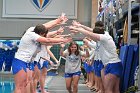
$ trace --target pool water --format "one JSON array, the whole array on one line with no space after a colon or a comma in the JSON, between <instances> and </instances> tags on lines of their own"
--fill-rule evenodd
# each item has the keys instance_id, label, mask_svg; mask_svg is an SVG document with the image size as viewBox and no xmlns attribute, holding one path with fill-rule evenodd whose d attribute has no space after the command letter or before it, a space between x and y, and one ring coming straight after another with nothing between
<instances>
[{"instance_id":1,"label":"pool water","mask_svg":"<svg viewBox=\"0 0 140 93\"><path fill-rule=\"evenodd\" d=\"M14 86L14 82L6 81L2 82L0 82L0 93L13 93L15 85Z\"/></svg>"},{"instance_id":2,"label":"pool water","mask_svg":"<svg viewBox=\"0 0 140 93\"><path fill-rule=\"evenodd\" d=\"M1 73L0 75L0 93L14 93L15 86L14 81L14 79L12 75L6 76L4 77ZM48 74L46 79L47 79L51 80L48 78L48 76L57 76L57 74L53 72L48 72Z\"/></svg>"}]
</instances>

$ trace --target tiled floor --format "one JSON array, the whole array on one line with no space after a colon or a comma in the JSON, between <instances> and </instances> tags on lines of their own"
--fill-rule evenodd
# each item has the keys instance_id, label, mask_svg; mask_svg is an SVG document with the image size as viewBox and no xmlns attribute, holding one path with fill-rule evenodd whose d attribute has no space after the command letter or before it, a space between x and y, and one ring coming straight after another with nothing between
<instances>
[{"instance_id":1,"label":"tiled floor","mask_svg":"<svg viewBox=\"0 0 140 93\"><path fill-rule=\"evenodd\" d=\"M60 76L55 76L53 77L48 77L48 79L46 83L47 85L48 83L48 91L52 93L68 93L65 86L65 81L64 77ZM79 83L78 87L79 85L78 89L79 87L78 92L79 93L92 93L94 92L90 92L88 88L83 84L82 85L82 80L80 80Z\"/></svg>"}]
</instances>

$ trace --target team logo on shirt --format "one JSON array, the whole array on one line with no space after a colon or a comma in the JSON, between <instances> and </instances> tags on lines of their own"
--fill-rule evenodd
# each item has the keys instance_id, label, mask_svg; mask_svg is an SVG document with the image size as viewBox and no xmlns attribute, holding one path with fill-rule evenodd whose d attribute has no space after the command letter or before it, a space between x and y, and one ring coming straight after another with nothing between
<instances>
[{"instance_id":1,"label":"team logo on shirt","mask_svg":"<svg viewBox=\"0 0 140 93\"><path fill-rule=\"evenodd\" d=\"M51 0L31 0L32 4L36 7L35 8L41 12L50 4Z\"/></svg>"},{"instance_id":2,"label":"team logo on shirt","mask_svg":"<svg viewBox=\"0 0 140 93\"><path fill-rule=\"evenodd\" d=\"M77 62L79 59L79 57L75 55L70 55L68 58L70 62Z\"/></svg>"}]
</instances>

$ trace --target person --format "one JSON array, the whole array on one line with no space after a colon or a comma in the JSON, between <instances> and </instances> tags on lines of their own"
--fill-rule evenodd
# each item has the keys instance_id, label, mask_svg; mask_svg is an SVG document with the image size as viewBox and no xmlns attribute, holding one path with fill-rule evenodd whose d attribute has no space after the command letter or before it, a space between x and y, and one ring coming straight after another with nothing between
<instances>
[{"instance_id":1,"label":"person","mask_svg":"<svg viewBox=\"0 0 140 93\"><path fill-rule=\"evenodd\" d=\"M92 87L92 82L90 81L94 80L90 77L92 77L91 69L92 70L91 68L90 59L89 59L93 53L93 52L90 47L89 47L85 41L85 37L83 40L84 44L83 43L84 48L88 49L89 55L89 57L86 57L84 61L83 60L84 64L84 68L87 74L87 81L86 79L87 84L86 82L87 87L90 87L88 88Z\"/></svg>"},{"instance_id":2,"label":"person","mask_svg":"<svg viewBox=\"0 0 140 93\"><path fill-rule=\"evenodd\" d=\"M60 55L66 58L65 69L65 75L66 87L69 93L78 93L78 82L80 78L81 72L81 67L80 69L81 65L81 56L89 56L89 54L87 50L86 53L82 51L81 52L77 43L73 41L73 42L70 43L68 49L67 48L64 52L63 49L64 51L64 46L66 45L62 44L61 43Z\"/></svg>"},{"instance_id":3,"label":"person","mask_svg":"<svg viewBox=\"0 0 140 93\"><path fill-rule=\"evenodd\" d=\"M85 64L84 63L86 62L84 62L86 58L84 57L86 56L81 56L81 73L83 74L84 80L83 84L87 84L87 73L85 68ZM80 46L80 50L83 51L84 51L84 46L82 46L84 45Z\"/></svg>"},{"instance_id":4,"label":"person","mask_svg":"<svg viewBox=\"0 0 140 93\"><path fill-rule=\"evenodd\" d=\"M45 80L47 75L47 71L49 64L52 66L55 64L49 59L50 57L49 53L52 51L48 50L47 51L47 47L51 48L49 46L41 45L41 49L39 53L38 52L34 60L34 68L33 77L34 87L33 85L34 92L32 93L36 93L37 83L38 82L39 82L41 91L41 93L45 93L45 88L44 90L45 84Z\"/></svg>"},{"instance_id":5,"label":"person","mask_svg":"<svg viewBox=\"0 0 140 93\"><path fill-rule=\"evenodd\" d=\"M89 79L91 83L90 89L91 91L95 91L95 84L96 82L94 72L94 67L93 66L95 54L96 43L89 38L87 37L83 39L83 40L87 46L91 49L89 53L90 53L90 57L88 59L89 63L91 66L91 70L90 74ZM89 66L89 68L90 68L90 67Z\"/></svg>"},{"instance_id":6,"label":"person","mask_svg":"<svg viewBox=\"0 0 140 93\"><path fill-rule=\"evenodd\" d=\"M69 27L72 32L80 32L87 36L88 36L97 43L99 49L98 53L100 56L101 60L104 65L104 67L101 72L103 84L104 86L105 93L120 93L119 90L120 77L121 77L123 67L122 66L121 60L119 58L117 53L116 52L116 47L114 42L112 38L109 34L108 32L105 32L103 26L105 25L100 21L98 21L94 24L97 25L97 24L101 26L95 26L94 30L92 31L94 32L89 31L79 27L71 26Z\"/></svg>"},{"instance_id":7,"label":"person","mask_svg":"<svg viewBox=\"0 0 140 93\"><path fill-rule=\"evenodd\" d=\"M71 40L71 38L47 38L45 37L48 32L48 28L49 29L57 25L57 24L61 24L64 20L65 22L66 17L62 16L60 16L60 17L56 19L51 21L44 24L40 24L34 27L30 27L25 33L22 37L20 41L20 42L17 52L16 51L15 56L12 62L12 68L14 76L15 88L14 93L27 93L26 88L27 85L29 81L28 80L29 77L27 77L28 73L28 72L27 68L32 69L31 67L28 67L31 62L31 59L35 52L36 52L38 46L39 47L40 47L40 43L48 44L53 43L63 43L70 42Z\"/></svg>"},{"instance_id":8,"label":"person","mask_svg":"<svg viewBox=\"0 0 140 93\"><path fill-rule=\"evenodd\" d=\"M51 51L50 48L53 46L47 46L42 44L41 47L41 49L39 53L37 53L36 57L34 59L34 69L35 67L33 75L34 79L33 77L34 85L34 93L36 93L37 83L38 81L40 84L40 88L42 93L43 93L44 90L45 92L45 81L47 74L48 67L48 63L50 63L52 67L53 65L54 67L54 63L50 60L50 56L56 63L57 64L59 64L59 62ZM52 37L53 39L54 35L56 36L62 34L64 32L64 28L62 27L61 26L58 30L54 31L48 33L46 37Z\"/></svg>"}]
</instances>

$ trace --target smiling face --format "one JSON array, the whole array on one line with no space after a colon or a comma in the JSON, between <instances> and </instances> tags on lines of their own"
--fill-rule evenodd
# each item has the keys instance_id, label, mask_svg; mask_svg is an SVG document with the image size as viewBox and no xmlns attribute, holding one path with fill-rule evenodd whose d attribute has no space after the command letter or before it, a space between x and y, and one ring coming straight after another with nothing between
<instances>
[{"instance_id":1,"label":"smiling face","mask_svg":"<svg viewBox=\"0 0 140 93\"><path fill-rule=\"evenodd\" d=\"M68 48L68 49L70 56L73 52L75 55L79 55L79 47L77 43L75 42L71 42Z\"/></svg>"},{"instance_id":2,"label":"smiling face","mask_svg":"<svg viewBox=\"0 0 140 93\"><path fill-rule=\"evenodd\" d=\"M76 50L77 52L77 46L78 45L74 44L70 47L71 52L74 53L75 53Z\"/></svg>"}]
</instances>

